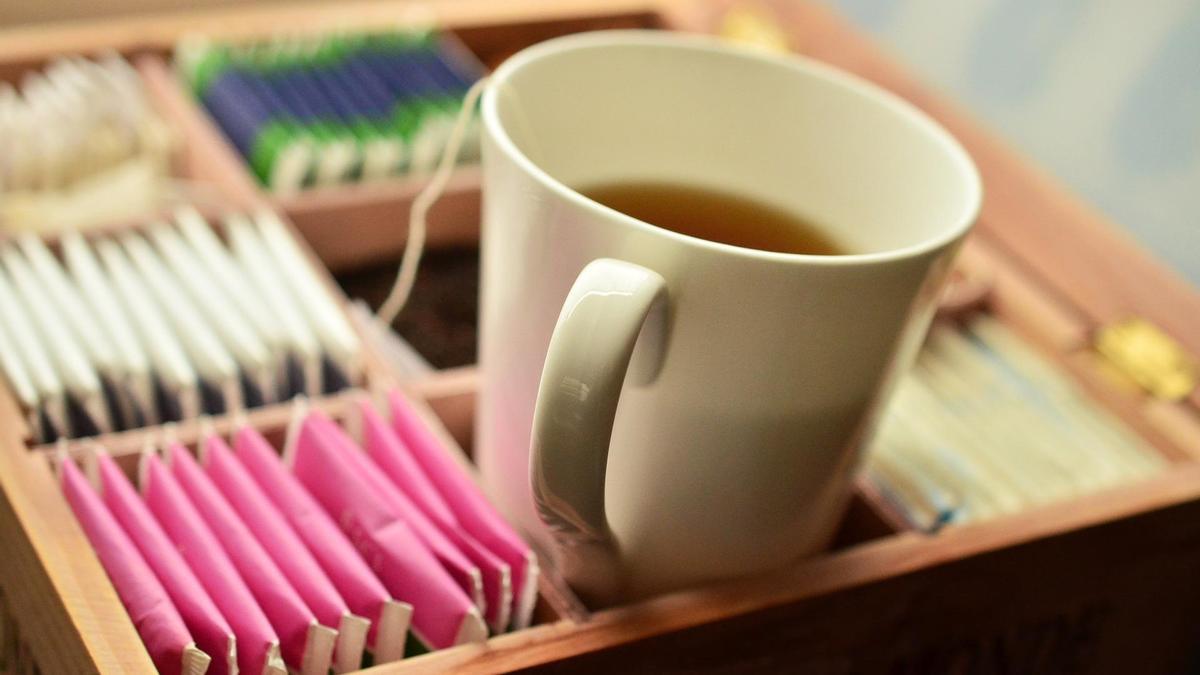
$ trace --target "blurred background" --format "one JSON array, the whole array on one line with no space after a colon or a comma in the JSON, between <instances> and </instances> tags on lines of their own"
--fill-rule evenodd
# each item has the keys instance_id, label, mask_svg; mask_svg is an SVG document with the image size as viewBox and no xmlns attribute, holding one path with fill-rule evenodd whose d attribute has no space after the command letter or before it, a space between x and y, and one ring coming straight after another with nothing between
<instances>
[{"instance_id":1,"label":"blurred background","mask_svg":"<svg viewBox=\"0 0 1200 675\"><path fill-rule=\"evenodd\" d=\"M913 69L922 80L948 93L1136 237L1195 284L1200 283L1200 2L1192 0L965 0L823 0L842 12ZM233 3L228 0L105 0L87 3L49 0L0 3L0 25L6 26Z\"/></svg>"}]
</instances>

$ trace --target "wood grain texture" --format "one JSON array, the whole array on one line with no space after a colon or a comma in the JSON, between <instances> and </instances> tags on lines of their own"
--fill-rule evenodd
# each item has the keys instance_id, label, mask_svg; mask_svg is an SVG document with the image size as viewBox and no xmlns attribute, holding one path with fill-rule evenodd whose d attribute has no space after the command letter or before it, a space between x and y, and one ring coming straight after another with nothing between
<instances>
[{"instance_id":1,"label":"wood grain texture","mask_svg":"<svg viewBox=\"0 0 1200 675\"><path fill-rule=\"evenodd\" d=\"M45 455L27 451L20 435L20 419L15 402L6 390L0 389L0 539L5 545L0 560L0 581L8 609L18 624L20 648L29 651L22 663L36 663L42 673L154 673L153 665L91 546L58 488L58 484Z\"/></svg>"},{"instance_id":2,"label":"wood grain texture","mask_svg":"<svg viewBox=\"0 0 1200 675\"><path fill-rule=\"evenodd\" d=\"M1200 467L1193 465L1142 483L1087 496L1067 506L1037 508L1012 518L950 529L933 539L911 532L822 557L776 574L662 597L630 607L599 612L576 630L559 623L492 640L487 647L467 646L432 654L370 672L505 672L524 669L553 672L688 672L923 673L946 672L1042 673L1180 673L1197 657L1193 631L1200 589L1189 581L1200 558ZM1113 520L1113 512L1136 515Z\"/></svg>"}]
</instances>

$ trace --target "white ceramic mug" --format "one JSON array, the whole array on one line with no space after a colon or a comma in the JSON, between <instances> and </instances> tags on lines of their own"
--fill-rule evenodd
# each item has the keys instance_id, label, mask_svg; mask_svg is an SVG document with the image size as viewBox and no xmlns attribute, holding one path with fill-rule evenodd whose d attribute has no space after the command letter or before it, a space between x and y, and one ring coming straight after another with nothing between
<instances>
[{"instance_id":1,"label":"white ceramic mug","mask_svg":"<svg viewBox=\"0 0 1200 675\"><path fill-rule=\"evenodd\" d=\"M852 476L894 377L910 363L931 318L954 252L976 217L982 195L977 171L950 135L907 103L855 77L814 62L758 53L707 38L648 31L613 31L566 36L531 47L508 59L494 74L482 103L484 187L480 359L483 377L477 424L477 455L487 487L502 506L550 549L568 580L586 597L602 604L780 566L826 546L848 500ZM807 216L851 253L835 257L758 251L707 241L656 227L591 201L576 191L583 186L645 179L727 190Z\"/></svg>"}]
</instances>

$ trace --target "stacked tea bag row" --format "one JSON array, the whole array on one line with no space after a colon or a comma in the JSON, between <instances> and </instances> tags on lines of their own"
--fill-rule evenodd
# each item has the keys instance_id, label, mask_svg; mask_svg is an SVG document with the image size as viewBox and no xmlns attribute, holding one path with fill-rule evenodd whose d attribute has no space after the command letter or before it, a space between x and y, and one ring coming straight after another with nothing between
<instances>
[{"instance_id":1,"label":"stacked tea bag row","mask_svg":"<svg viewBox=\"0 0 1200 675\"><path fill-rule=\"evenodd\" d=\"M61 260L36 236L24 235L0 247L0 370L25 410L38 441L84 436L256 406L302 394L330 393L360 381L361 348L356 334L280 219L267 209L251 217L237 214L224 219L228 242L223 244L206 220L192 208L179 209L173 224L162 222L138 231L88 240L76 233L64 234L59 245Z\"/></svg>"},{"instance_id":2,"label":"stacked tea bag row","mask_svg":"<svg viewBox=\"0 0 1200 675\"><path fill-rule=\"evenodd\" d=\"M532 551L495 512L455 458L398 391L388 395L389 423L365 396L351 406L345 429L324 414L297 404L282 457L257 430L243 424L228 441L210 433L199 442L198 459L177 442L141 455L138 473L141 497L110 455L93 447L86 477L68 457L60 465L63 490L159 670L166 673L224 673L343 672L368 664L402 658L409 629L421 648L437 649L486 639L488 632L528 627L536 595L538 566Z\"/></svg>"},{"instance_id":3,"label":"stacked tea bag row","mask_svg":"<svg viewBox=\"0 0 1200 675\"><path fill-rule=\"evenodd\" d=\"M277 192L291 192L309 184L326 185L405 174L423 175L431 170L446 143L466 90L483 74L481 66L466 51L435 33L395 31L384 33L338 34L314 37L282 38L273 42L235 46L194 39L181 43L176 51L177 66L203 104L264 185ZM469 129L461 156L470 159L478 156L478 130Z\"/></svg>"},{"instance_id":4,"label":"stacked tea bag row","mask_svg":"<svg viewBox=\"0 0 1200 675\"><path fill-rule=\"evenodd\" d=\"M1161 470L1166 462L1157 452L1081 392L1066 377L996 319L983 315L971 319L961 330L945 325L935 325L912 371L899 386L872 449L867 466L868 474L915 526L931 532L948 523L973 522L1113 486Z\"/></svg>"},{"instance_id":5,"label":"stacked tea bag row","mask_svg":"<svg viewBox=\"0 0 1200 675\"><path fill-rule=\"evenodd\" d=\"M173 141L171 132L152 107L137 72L121 57L113 53L92 61L81 57L59 59L42 71L27 73L18 87L0 81L0 225L9 230L40 230L50 227L65 229L121 220L152 209L165 190Z\"/></svg>"}]
</instances>

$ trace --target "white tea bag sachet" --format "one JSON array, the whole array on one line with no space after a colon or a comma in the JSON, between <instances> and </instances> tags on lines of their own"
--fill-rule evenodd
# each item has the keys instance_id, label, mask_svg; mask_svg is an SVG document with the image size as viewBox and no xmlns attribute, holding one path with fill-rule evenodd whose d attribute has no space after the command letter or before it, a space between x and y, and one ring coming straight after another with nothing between
<instances>
[{"instance_id":1,"label":"white tea bag sachet","mask_svg":"<svg viewBox=\"0 0 1200 675\"><path fill-rule=\"evenodd\" d=\"M361 380L361 344L342 310L315 274L311 264L277 215L268 209L261 209L254 215L259 232L278 268L288 282L287 287L294 294L326 353L352 384Z\"/></svg>"},{"instance_id":2,"label":"white tea bag sachet","mask_svg":"<svg viewBox=\"0 0 1200 675\"><path fill-rule=\"evenodd\" d=\"M8 279L7 274L0 270L0 312L6 333L13 343L16 352L36 392L40 408L48 428L43 430L42 440L51 440L69 433L70 429L67 419L65 389L33 327L32 323Z\"/></svg>"},{"instance_id":3,"label":"white tea bag sachet","mask_svg":"<svg viewBox=\"0 0 1200 675\"><path fill-rule=\"evenodd\" d=\"M167 266L187 292L201 316L235 359L244 377L250 382L253 393L259 400L247 400L248 406L274 401L274 365L266 346L253 329L244 319L233 302L189 249L187 245L171 227L163 223L150 227L149 234Z\"/></svg>"},{"instance_id":4,"label":"white tea bag sachet","mask_svg":"<svg viewBox=\"0 0 1200 675\"><path fill-rule=\"evenodd\" d=\"M14 395L23 415L25 415L27 423L35 442L45 441L39 418L39 399L38 392L20 354L15 339L8 334L4 321L0 321L0 374ZM0 313L5 309L0 304Z\"/></svg>"},{"instance_id":5,"label":"white tea bag sachet","mask_svg":"<svg viewBox=\"0 0 1200 675\"><path fill-rule=\"evenodd\" d=\"M68 392L79 407L79 416L70 420L72 435L87 435L111 431L113 427L97 371L64 326L61 316L56 312L33 271L20 253L11 246L4 246L0 254L18 297L22 300L36 332L45 346L51 362Z\"/></svg>"},{"instance_id":6,"label":"white tea bag sachet","mask_svg":"<svg viewBox=\"0 0 1200 675\"><path fill-rule=\"evenodd\" d=\"M89 305L83 301L76 287L71 283L61 265L41 239L30 234L18 237L18 245L73 338L103 380L111 398L112 414L117 428L130 428L137 425L141 415L132 393L128 390L116 348Z\"/></svg>"},{"instance_id":7,"label":"white tea bag sachet","mask_svg":"<svg viewBox=\"0 0 1200 675\"><path fill-rule=\"evenodd\" d=\"M252 327L270 351L276 374L276 399L286 398L292 393L287 382L288 355L299 349L293 346L289 331L272 306L264 298L260 290L234 260L206 220L192 207L182 207L175 212L176 225L193 252L207 269L212 280L222 288L226 297L235 305L248 325ZM317 351L314 337L310 342L312 353Z\"/></svg>"},{"instance_id":8,"label":"white tea bag sachet","mask_svg":"<svg viewBox=\"0 0 1200 675\"><path fill-rule=\"evenodd\" d=\"M222 401L206 401L205 412L219 412L244 409L240 379L236 362L149 245L140 235L130 233L121 237L121 243L149 289L159 309L168 322L202 380L202 386L206 384L214 388Z\"/></svg>"},{"instance_id":9,"label":"white tea bag sachet","mask_svg":"<svg viewBox=\"0 0 1200 675\"><path fill-rule=\"evenodd\" d=\"M123 307L148 355L164 397L163 406L169 410L160 410L160 419L189 419L197 417L201 413L198 375L178 339L161 315L146 286L116 242L104 238L96 243L96 250L102 260Z\"/></svg>"},{"instance_id":10,"label":"white tea bag sachet","mask_svg":"<svg viewBox=\"0 0 1200 675\"><path fill-rule=\"evenodd\" d=\"M320 345L314 332L309 326L296 300L286 287L287 282L277 269L258 233L250 222L242 215L229 215L225 221L231 249L241 268L263 295L280 320L280 324L287 332L292 353L299 363L304 391L310 395L319 395L322 391L322 361Z\"/></svg>"},{"instance_id":11,"label":"white tea bag sachet","mask_svg":"<svg viewBox=\"0 0 1200 675\"><path fill-rule=\"evenodd\" d=\"M77 232L68 232L60 240L61 253L78 293L89 306L101 328L111 342L115 363L115 369L122 389L130 398L134 406L140 413L145 424L157 424L159 420L149 358L135 331L132 318L127 315L109 280L105 275L86 240Z\"/></svg>"}]
</instances>

